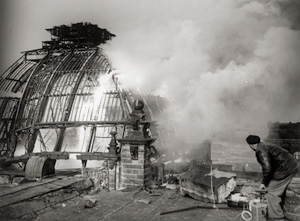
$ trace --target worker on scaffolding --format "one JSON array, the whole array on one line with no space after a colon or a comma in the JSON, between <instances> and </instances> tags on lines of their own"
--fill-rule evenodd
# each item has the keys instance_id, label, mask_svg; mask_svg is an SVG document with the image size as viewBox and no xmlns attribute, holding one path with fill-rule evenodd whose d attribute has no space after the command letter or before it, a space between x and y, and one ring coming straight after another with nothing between
<instances>
[{"instance_id":1,"label":"worker on scaffolding","mask_svg":"<svg viewBox=\"0 0 300 221\"><path fill-rule=\"evenodd\" d=\"M296 159L288 151L277 145L263 142L259 136L253 135L249 135L246 140L252 150L256 151L256 156L257 160L262 166L263 179L261 184L260 189L267 189L267 194L265 195L267 203L268 218L272 220L284 220L284 206L287 188L291 181L298 171L299 166Z\"/></svg>"}]
</instances>

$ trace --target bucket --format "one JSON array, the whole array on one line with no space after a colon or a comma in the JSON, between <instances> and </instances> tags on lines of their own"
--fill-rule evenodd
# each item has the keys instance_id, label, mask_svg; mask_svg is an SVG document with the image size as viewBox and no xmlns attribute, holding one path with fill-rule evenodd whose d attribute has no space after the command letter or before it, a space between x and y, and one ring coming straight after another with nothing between
<instances>
[{"instance_id":1,"label":"bucket","mask_svg":"<svg viewBox=\"0 0 300 221\"><path fill-rule=\"evenodd\" d=\"M33 157L30 157L26 165L25 170L25 178L30 180L33 179L41 178L45 176L50 175L55 173L54 164L53 160L50 159L46 157L35 156L31 156Z\"/></svg>"}]
</instances>

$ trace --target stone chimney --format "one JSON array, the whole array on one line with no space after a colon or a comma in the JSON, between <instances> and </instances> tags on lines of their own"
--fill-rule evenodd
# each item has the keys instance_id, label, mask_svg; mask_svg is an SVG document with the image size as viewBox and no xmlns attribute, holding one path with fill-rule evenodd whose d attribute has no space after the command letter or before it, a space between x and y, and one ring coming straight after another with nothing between
<instances>
[{"instance_id":1,"label":"stone chimney","mask_svg":"<svg viewBox=\"0 0 300 221\"><path fill-rule=\"evenodd\" d=\"M145 120L145 114L143 110L144 104L141 100L136 100L133 105L133 109L130 120L131 124L131 128L129 128L128 133L126 137L118 140L122 145L120 159L121 157L120 166L120 188L130 188L138 186L146 186L149 184L151 171L150 164L150 146L154 141L156 139L151 138L148 132L150 123Z\"/></svg>"}]
</instances>

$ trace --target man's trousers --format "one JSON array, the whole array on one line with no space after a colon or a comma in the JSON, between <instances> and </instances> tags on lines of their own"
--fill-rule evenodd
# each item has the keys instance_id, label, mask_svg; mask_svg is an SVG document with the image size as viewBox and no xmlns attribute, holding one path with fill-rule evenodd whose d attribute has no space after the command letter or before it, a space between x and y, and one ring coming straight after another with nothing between
<instances>
[{"instance_id":1,"label":"man's trousers","mask_svg":"<svg viewBox=\"0 0 300 221\"><path fill-rule=\"evenodd\" d=\"M272 220L284 220L284 214L283 209L285 201L286 193L287 188L290 183L295 175L296 175L297 171L282 180L271 180L267 188L269 192L265 195L267 202L267 204L268 218Z\"/></svg>"}]
</instances>

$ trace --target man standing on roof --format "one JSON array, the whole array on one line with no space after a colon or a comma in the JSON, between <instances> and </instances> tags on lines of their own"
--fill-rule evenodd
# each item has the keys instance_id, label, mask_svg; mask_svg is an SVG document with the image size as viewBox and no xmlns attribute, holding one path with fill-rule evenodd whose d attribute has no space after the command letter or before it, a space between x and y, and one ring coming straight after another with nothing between
<instances>
[{"instance_id":1,"label":"man standing on roof","mask_svg":"<svg viewBox=\"0 0 300 221\"><path fill-rule=\"evenodd\" d=\"M298 171L299 166L296 159L288 151L277 145L268 143L264 143L259 136L253 135L249 135L246 140L252 150L256 152L257 161L261 164L262 168L263 178L262 183L260 187L262 189L267 188L268 192L265 196L266 196L267 202L268 218L272 220L284 220L284 214L283 212L287 188L291 181Z\"/></svg>"}]
</instances>

